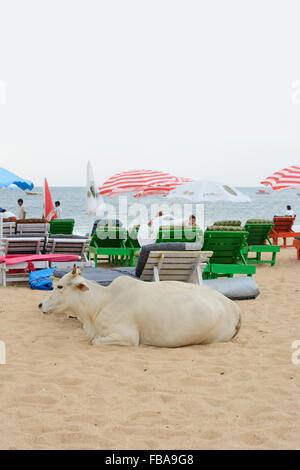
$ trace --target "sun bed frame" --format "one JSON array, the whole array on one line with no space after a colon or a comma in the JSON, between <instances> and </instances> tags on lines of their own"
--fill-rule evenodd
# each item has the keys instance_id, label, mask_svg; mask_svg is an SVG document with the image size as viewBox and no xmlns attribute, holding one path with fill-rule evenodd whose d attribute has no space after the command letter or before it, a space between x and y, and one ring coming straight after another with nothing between
<instances>
[{"instance_id":1,"label":"sun bed frame","mask_svg":"<svg viewBox=\"0 0 300 470\"><path fill-rule=\"evenodd\" d=\"M300 236L300 232L295 232L291 229L295 220L295 217L284 217L274 216L274 226L269 236L273 241L273 245L278 245L278 239L281 238L283 239L283 244L278 246L285 248L295 246L292 244L287 244L287 238L291 238L295 239L296 236Z\"/></svg>"},{"instance_id":2,"label":"sun bed frame","mask_svg":"<svg viewBox=\"0 0 300 470\"><path fill-rule=\"evenodd\" d=\"M195 282L201 285L203 284L202 274L201 270L204 270L209 260L213 253L209 251L150 251L148 258L141 275L140 279L144 281L164 281L169 280L187 282Z\"/></svg>"},{"instance_id":3,"label":"sun bed frame","mask_svg":"<svg viewBox=\"0 0 300 470\"><path fill-rule=\"evenodd\" d=\"M297 236L294 240L293 246L296 248L297 255L297 259L300 260L300 236Z\"/></svg>"},{"instance_id":4,"label":"sun bed frame","mask_svg":"<svg viewBox=\"0 0 300 470\"><path fill-rule=\"evenodd\" d=\"M76 255L79 257L79 261L77 263L78 266L87 265L92 265L88 262L86 254L88 246L88 238L75 238L75 236L72 238L53 238L49 237L47 242L46 249L46 253L59 254L72 255ZM51 262L49 267L67 267L72 265L72 263L64 262Z\"/></svg>"},{"instance_id":5,"label":"sun bed frame","mask_svg":"<svg viewBox=\"0 0 300 470\"><path fill-rule=\"evenodd\" d=\"M203 279L212 279L220 277L232 277L236 274L245 274L248 276L252 276L256 271L256 266L247 264L247 262L243 254L243 250L246 245L248 234L248 232L242 230L236 231L232 230L231 227L225 227L228 229L223 231L221 226L218 226L216 230L205 230L204 237L203 251L213 251L213 254L203 273Z\"/></svg>"},{"instance_id":6,"label":"sun bed frame","mask_svg":"<svg viewBox=\"0 0 300 470\"><path fill-rule=\"evenodd\" d=\"M128 237L128 232L126 228L115 226L110 227L108 226L100 226L93 235L90 244L88 251L88 256L89 260L93 254L94 266L97 267L99 256L105 256L106 262L108 256L108 261L116 265L127 266L133 266L133 261L134 251L131 246L127 247L125 243Z\"/></svg>"},{"instance_id":7,"label":"sun bed frame","mask_svg":"<svg viewBox=\"0 0 300 470\"><path fill-rule=\"evenodd\" d=\"M269 235L274 225L274 222L252 222L248 221L245 225L245 230L248 232L247 245L243 251L243 253L248 263L263 264L271 264L271 266L275 265L276 261L276 255L280 250L280 246L273 245L269 237ZM261 253L271 253L272 255L271 260L261 260ZM256 253L256 257L250 257L248 253Z\"/></svg>"}]
</instances>

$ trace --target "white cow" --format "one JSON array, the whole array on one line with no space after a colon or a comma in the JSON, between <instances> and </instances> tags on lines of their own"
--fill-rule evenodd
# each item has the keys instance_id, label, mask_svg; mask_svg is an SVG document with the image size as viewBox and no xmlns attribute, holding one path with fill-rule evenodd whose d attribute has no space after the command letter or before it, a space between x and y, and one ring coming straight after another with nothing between
<instances>
[{"instance_id":1,"label":"white cow","mask_svg":"<svg viewBox=\"0 0 300 470\"><path fill-rule=\"evenodd\" d=\"M239 307L233 302L218 292L207 287L175 281L151 282L143 282L127 276L118 277L107 287L103 287L93 282L84 279L74 265L73 271L67 274L55 282L55 289L39 306L43 313L67 313L77 318L82 322L84 330L91 341L95 345L113 344L118 345L136 346L140 344L164 347L178 347L187 345L229 341L236 335L240 328L241 322L241 315Z\"/></svg>"}]
</instances>

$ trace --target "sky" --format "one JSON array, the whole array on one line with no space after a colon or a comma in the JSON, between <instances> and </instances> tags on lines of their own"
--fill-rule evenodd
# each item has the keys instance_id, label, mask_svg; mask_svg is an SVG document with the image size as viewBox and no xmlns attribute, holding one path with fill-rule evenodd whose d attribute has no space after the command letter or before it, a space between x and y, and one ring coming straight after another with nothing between
<instances>
[{"instance_id":1,"label":"sky","mask_svg":"<svg viewBox=\"0 0 300 470\"><path fill-rule=\"evenodd\" d=\"M51 186L85 186L87 160L91 161L98 185L116 172L140 168L164 170L178 176L211 179L238 186L258 186L261 180L275 171L291 164L300 164L300 54L299 1L255 0L57 0L46 1L36 0L0 0L0 165L40 185L45 175Z\"/></svg>"}]
</instances>

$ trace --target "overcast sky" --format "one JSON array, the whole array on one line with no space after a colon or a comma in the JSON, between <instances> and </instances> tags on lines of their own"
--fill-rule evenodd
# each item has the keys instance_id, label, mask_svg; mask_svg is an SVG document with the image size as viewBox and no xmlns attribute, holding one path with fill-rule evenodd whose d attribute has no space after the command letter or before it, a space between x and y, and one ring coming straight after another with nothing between
<instances>
[{"instance_id":1,"label":"overcast sky","mask_svg":"<svg viewBox=\"0 0 300 470\"><path fill-rule=\"evenodd\" d=\"M85 185L86 163L91 160L97 181L101 183L115 172L137 168L165 170L179 176L214 179L239 186L257 185L262 178L287 165L300 163L300 2L285 0L146 0L0 0L0 165L39 184L46 175L50 185Z\"/></svg>"}]
</instances>

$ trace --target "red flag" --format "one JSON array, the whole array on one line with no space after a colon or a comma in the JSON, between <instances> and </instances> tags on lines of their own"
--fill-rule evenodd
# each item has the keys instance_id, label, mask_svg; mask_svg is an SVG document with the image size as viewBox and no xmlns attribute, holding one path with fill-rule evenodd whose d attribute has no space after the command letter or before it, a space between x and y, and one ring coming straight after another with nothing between
<instances>
[{"instance_id":1,"label":"red flag","mask_svg":"<svg viewBox=\"0 0 300 470\"><path fill-rule=\"evenodd\" d=\"M51 194L48 185L46 177L44 180L44 217L48 222L53 219L57 217L54 206L52 200Z\"/></svg>"}]
</instances>

